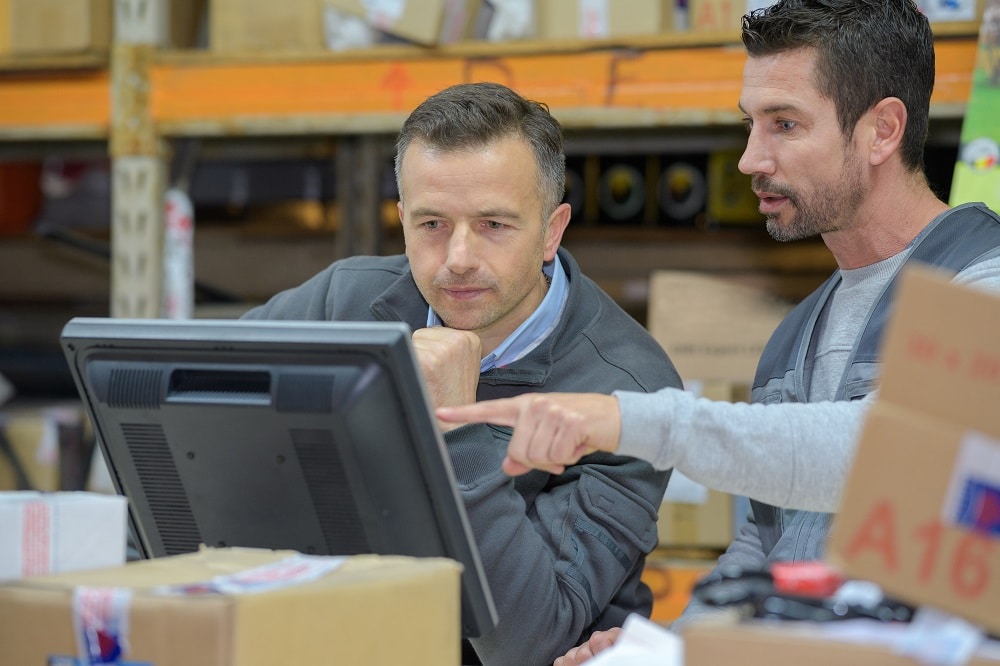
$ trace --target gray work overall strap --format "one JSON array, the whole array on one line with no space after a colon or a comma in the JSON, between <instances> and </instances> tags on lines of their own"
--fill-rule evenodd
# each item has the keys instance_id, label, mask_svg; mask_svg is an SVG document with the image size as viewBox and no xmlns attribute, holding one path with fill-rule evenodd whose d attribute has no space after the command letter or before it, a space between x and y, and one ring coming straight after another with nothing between
<instances>
[{"instance_id":1,"label":"gray work overall strap","mask_svg":"<svg viewBox=\"0 0 1000 666\"><path fill-rule=\"evenodd\" d=\"M809 344L822 311L840 280L839 273L834 273L828 280L791 311L774 332L763 352L755 375L752 402L805 402L807 398L802 373ZM974 263L1000 253L1000 217L982 204L965 204L936 219L922 234L904 265L919 262L957 272ZM893 294L899 275L898 271L876 301L848 362L836 400L861 398L873 388L873 381L852 379L852 366L878 363L880 341L885 322L889 314Z\"/></svg>"},{"instance_id":2,"label":"gray work overall strap","mask_svg":"<svg viewBox=\"0 0 1000 666\"><path fill-rule=\"evenodd\" d=\"M752 396L753 402L806 401L804 374L805 358L819 318L840 278L836 272L779 326L766 347L757 371ZM904 265L920 262L958 272L973 263L1000 255L1000 217L981 204L968 204L954 209L936 219L922 232ZM831 514L787 510L755 501L751 502L762 550L766 557L778 559L801 559L814 557L830 525ZM899 276L897 271L877 299L849 358L836 395L837 400L859 399L875 388L880 370L879 347L883 329L890 312L892 295Z\"/></svg>"}]
</instances>

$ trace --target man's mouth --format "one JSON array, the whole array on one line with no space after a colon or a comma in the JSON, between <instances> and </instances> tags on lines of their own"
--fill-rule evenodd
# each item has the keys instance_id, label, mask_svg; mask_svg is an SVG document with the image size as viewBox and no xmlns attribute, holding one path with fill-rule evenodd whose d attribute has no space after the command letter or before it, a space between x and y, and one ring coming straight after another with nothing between
<instances>
[{"instance_id":1,"label":"man's mouth","mask_svg":"<svg viewBox=\"0 0 1000 666\"><path fill-rule=\"evenodd\" d=\"M766 214L776 212L784 203L788 201L788 197L780 194L766 191L754 191L760 202L759 209L761 213Z\"/></svg>"},{"instance_id":2,"label":"man's mouth","mask_svg":"<svg viewBox=\"0 0 1000 666\"><path fill-rule=\"evenodd\" d=\"M487 291L485 288L474 287L470 286L453 286L451 287L443 287L442 290L450 297L456 300L472 300L479 296Z\"/></svg>"}]
</instances>

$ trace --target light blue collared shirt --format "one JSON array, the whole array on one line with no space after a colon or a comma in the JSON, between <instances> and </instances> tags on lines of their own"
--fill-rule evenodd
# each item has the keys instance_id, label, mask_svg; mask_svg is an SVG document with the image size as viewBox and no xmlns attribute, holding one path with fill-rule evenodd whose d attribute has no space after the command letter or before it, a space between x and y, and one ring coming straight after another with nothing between
<instances>
[{"instance_id":1,"label":"light blue collared shirt","mask_svg":"<svg viewBox=\"0 0 1000 666\"><path fill-rule=\"evenodd\" d=\"M481 373L496 367L503 367L522 358L541 343L556 327L568 295L568 279L557 255L552 262L544 263L542 271L552 279L548 291L537 309L509 336L494 350L481 360ZM444 321L429 307L426 327L441 326Z\"/></svg>"}]
</instances>

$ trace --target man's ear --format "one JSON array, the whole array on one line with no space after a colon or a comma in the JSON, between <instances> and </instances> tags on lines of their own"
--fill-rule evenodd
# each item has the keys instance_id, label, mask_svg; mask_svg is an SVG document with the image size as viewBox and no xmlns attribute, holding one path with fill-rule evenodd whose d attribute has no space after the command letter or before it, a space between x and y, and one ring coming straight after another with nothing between
<instances>
[{"instance_id":1,"label":"man's ear","mask_svg":"<svg viewBox=\"0 0 1000 666\"><path fill-rule=\"evenodd\" d=\"M882 100L869 112L872 124L871 142L868 147L869 151L869 161L873 166L882 164L898 151L907 123L907 111L905 105L899 98L889 97Z\"/></svg>"},{"instance_id":2,"label":"man's ear","mask_svg":"<svg viewBox=\"0 0 1000 666\"><path fill-rule=\"evenodd\" d=\"M560 245L564 232L568 225L571 217L572 212L570 204L566 203L561 203L553 212L549 217L546 233L544 255L544 260L549 261L553 260Z\"/></svg>"}]
</instances>

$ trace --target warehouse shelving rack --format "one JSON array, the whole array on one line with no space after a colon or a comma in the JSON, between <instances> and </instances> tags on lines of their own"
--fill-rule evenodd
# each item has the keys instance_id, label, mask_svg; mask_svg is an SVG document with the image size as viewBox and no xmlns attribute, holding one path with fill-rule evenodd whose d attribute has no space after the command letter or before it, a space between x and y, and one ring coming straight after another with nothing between
<instances>
[{"instance_id":1,"label":"warehouse shelving rack","mask_svg":"<svg viewBox=\"0 0 1000 666\"><path fill-rule=\"evenodd\" d=\"M622 41L522 42L499 44L465 44L437 49L386 46L356 52L309 54L219 54L208 51L170 51L158 47L151 35L161 34L156 3L148 0L115 0L115 40L108 54L25 58L0 60L0 143L13 144L90 141L105 143L112 160L111 282L110 309L112 316L154 317L162 310L163 199L172 140L193 137L335 136L343 144L340 172L360 202L353 231L337 241L341 254L370 251L375 228L381 225L373 167L384 150L377 137L396 132L409 109L430 94L450 84L486 78L506 82L530 98L544 100L568 130L657 130L737 127L743 120L736 107L744 58L737 34L682 34ZM935 119L962 119L977 51L976 23L937 26L937 80L931 112Z\"/></svg>"}]
</instances>

